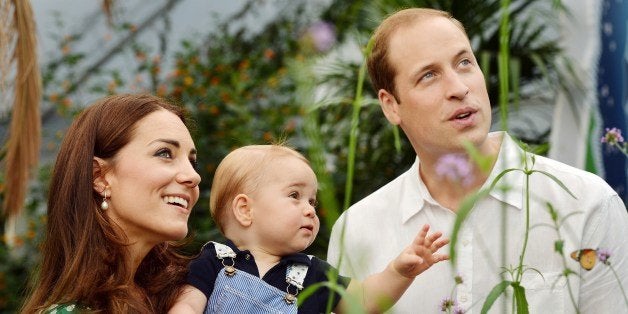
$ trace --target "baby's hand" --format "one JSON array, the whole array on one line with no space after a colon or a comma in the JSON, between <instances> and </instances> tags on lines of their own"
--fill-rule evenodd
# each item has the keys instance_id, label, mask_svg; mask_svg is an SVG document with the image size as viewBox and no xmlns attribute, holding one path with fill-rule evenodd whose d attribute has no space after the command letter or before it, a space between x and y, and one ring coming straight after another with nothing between
<instances>
[{"instance_id":1,"label":"baby's hand","mask_svg":"<svg viewBox=\"0 0 628 314\"><path fill-rule=\"evenodd\" d=\"M440 248L449 243L449 239L445 238L441 238L442 232L437 232L427 235L430 225L424 225L412 244L405 249L392 263L393 269L399 274L404 277L411 278L415 277L436 263L445 260L449 259L449 255L436 253Z\"/></svg>"}]
</instances>

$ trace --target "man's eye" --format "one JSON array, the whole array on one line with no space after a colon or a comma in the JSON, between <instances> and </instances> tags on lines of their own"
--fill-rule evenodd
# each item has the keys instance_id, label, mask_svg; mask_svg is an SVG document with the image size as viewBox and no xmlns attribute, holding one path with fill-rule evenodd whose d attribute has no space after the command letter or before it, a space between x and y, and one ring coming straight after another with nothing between
<instances>
[{"instance_id":1,"label":"man's eye","mask_svg":"<svg viewBox=\"0 0 628 314\"><path fill-rule=\"evenodd\" d=\"M422 79L429 79L433 77L434 77L434 73L433 72L429 72L425 74L422 77Z\"/></svg>"}]
</instances>

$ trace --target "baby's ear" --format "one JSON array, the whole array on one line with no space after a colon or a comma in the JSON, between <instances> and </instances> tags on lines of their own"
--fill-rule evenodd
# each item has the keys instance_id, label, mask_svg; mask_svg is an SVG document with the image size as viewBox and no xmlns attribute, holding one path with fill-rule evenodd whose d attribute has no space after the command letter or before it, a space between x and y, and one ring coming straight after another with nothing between
<instances>
[{"instance_id":1,"label":"baby's ear","mask_svg":"<svg viewBox=\"0 0 628 314\"><path fill-rule=\"evenodd\" d=\"M238 194L233 200L232 205L232 209L234 216L240 225L244 227L248 227L252 224L251 205L251 201L249 197L245 194Z\"/></svg>"}]
</instances>

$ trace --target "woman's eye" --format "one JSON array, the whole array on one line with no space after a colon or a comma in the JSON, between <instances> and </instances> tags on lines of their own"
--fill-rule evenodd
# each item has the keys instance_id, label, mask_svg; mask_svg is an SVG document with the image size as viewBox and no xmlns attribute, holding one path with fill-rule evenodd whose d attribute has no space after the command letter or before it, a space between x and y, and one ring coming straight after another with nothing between
<instances>
[{"instance_id":1,"label":"woman's eye","mask_svg":"<svg viewBox=\"0 0 628 314\"><path fill-rule=\"evenodd\" d=\"M165 158L172 158L172 153L169 148L165 148L158 150L155 155L155 156Z\"/></svg>"},{"instance_id":2,"label":"woman's eye","mask_svg":"<svg viewBox=\"0 0 628 314\"><path fill-rule=\"evenodd\" d=\"M195 159L190 159L190 162L194 169L198 172L199 170L199 164L197 160Z\"/></svg>"},{"instance_id":3,"label":"woman's eye","mask_svg":"<svg viewBox=\"0 0 628 314\"><path fill-rule=\"evenodd\" d=\"M463 60L459 63L463 66L467 66L471 64L471 61L469 59L465 59Z\"/></svg>"}]
</instances>

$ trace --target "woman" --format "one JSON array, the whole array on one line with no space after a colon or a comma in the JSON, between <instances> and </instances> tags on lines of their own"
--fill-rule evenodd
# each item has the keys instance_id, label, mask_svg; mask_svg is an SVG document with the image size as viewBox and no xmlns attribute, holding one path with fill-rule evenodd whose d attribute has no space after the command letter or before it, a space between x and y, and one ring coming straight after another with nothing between
<instances>
[{"instance_id":1,"label":"woman","mask_svg":"<svg viewBox=\"0 0 628 314\"><path fill-rule=\"evenodd\" d=\"M48 312L62 312L66 309L112 313L163 313L172 305L185 278L187 260L175 252L176 246L169 242L183 239L188 232L187 221L190 211L198 199L200 176L195 170L196 152L182 109L150 95L121 95L107 97L83 111L71 125L60 148L50 185L46 236L42 248L42 261L36 281L22 311L23 313Z\"/></svg>"}]
</instances>

